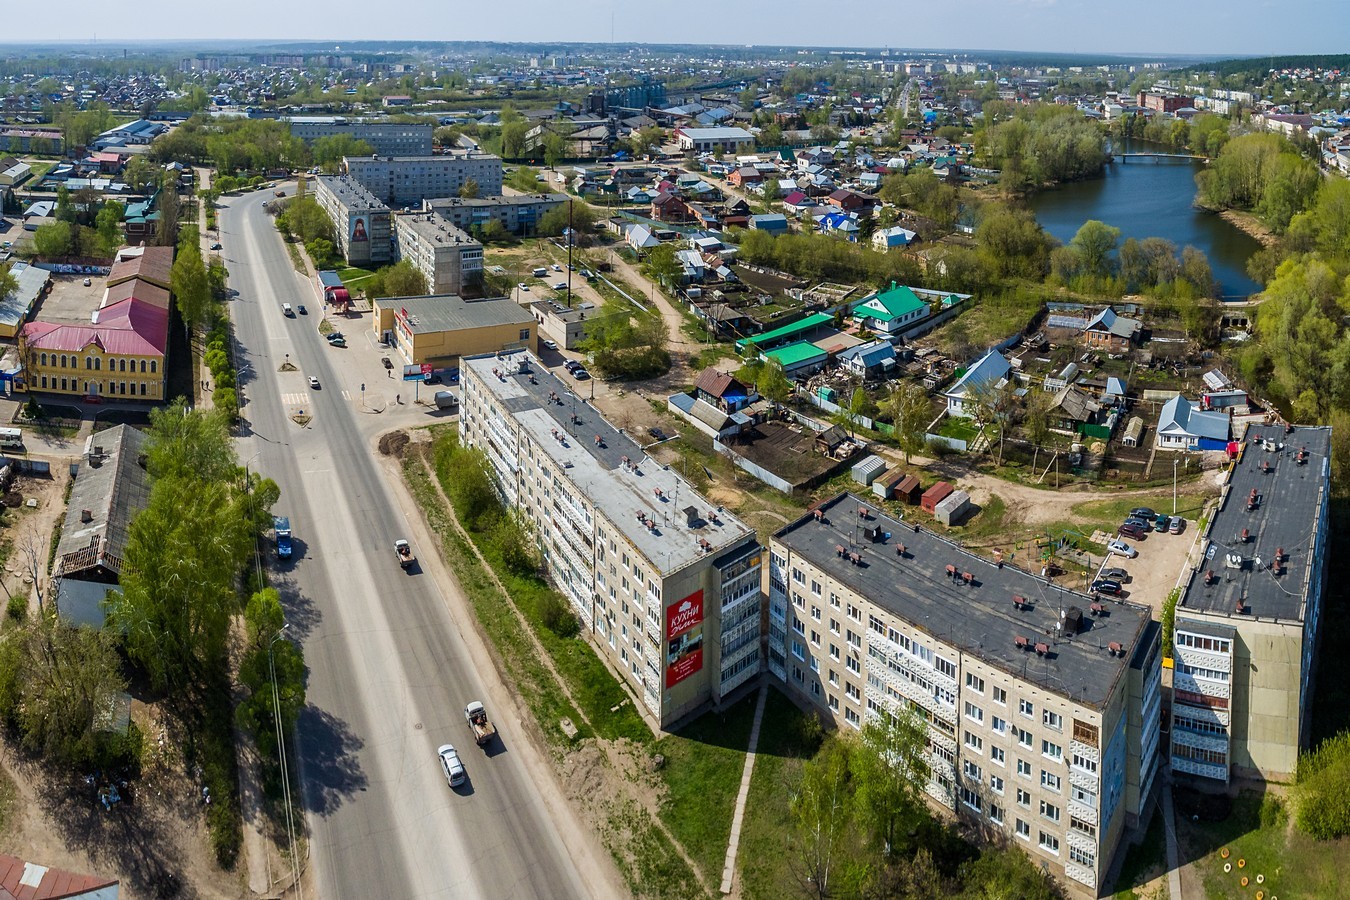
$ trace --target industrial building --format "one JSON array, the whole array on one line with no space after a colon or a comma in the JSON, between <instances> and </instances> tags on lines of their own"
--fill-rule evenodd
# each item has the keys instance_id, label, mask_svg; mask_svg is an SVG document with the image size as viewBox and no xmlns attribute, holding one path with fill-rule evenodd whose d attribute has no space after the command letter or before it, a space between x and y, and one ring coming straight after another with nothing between
<instances>
[{"instance_id":1,"label":"industrial building","mask_svg":"<svg viewBox=\"0 0 1350 900\"><path fill-rule=\"evenodd\" d=\"M575 611L589 640L641 701L640 708L657 727L664 728L709 702L718 702L761 672L761 549L754 530L700 496L688 482L646 455L633 439L612 425L530 354L519 351L462 359L460 437L465 445L481 449L489 460L503 499L530 519L550 577Z\"/></svg>"},{"instance_id":2,"label":"industrial building","mask_svg":"<svg viewBox=\"0 0 1350 900\"><path fill-rule=\"evenodd\" d=\"M396 214L393 218L397 257L408 260L426 277L429 291L434 294L459 294L470 288L475 288L481 283L483 267L483 246L475 239L440 216L428 213Z\"/></svg>"},{"instance_id":3,"label":"industrial building","mask_svg":"<svg viewBox=\"0 0 1350 900\"><path fill-rule=\"evenodd\" d=\"M365 266L385 264L393 258L390 209L355 179L344 175L321 175L313 178L315 199L333 221L337 249L350 266Z\"/></svg>"},{"instance_id":4,"label":"industrial building","mask_svg":"<svg viewBox=\"0 0 1350 900\"><path fill-rule=\"evenodd\" d=\"M1004 562L978 557L921 526L896 520L865 499L843 493L778 531L770 541L768 669L799 699L839 726L858 729L870 718L912 710L927 724L930 798L968 821L1002 833L1040 865L1083 893L1097 895L1128 828L1139 826L1158 772L1161 698L1160 631L1146 607L1118 601L1099 601Z\"/></svg>"},{"instance_id":5,"label":"industrial building","mask_svg":"<svg viewBox=\"0 0 1350 900\"><path fill-rule=\"evenodd\" d=\"M1202 536L1203 554L1191 572L1175 614L1171 764L1173 771L1226 784L1235 776L1285 781L1293 778L1300 750L1308 745L1315 656L1326 576L1331 435L1328 427L1250 426L1232 459L1220 502Z\"/></svg>"},{"instance_id":6,"label":"industrial building","mask_svg":"<svg viewBox=\"0 0 1350 900\"><path fill-rule=\"evenodd\" d=\"M455 295L382 298L374 301L373 327L377 340L396 347L407 364L429 364L436 370L451 368L460 357L519 348L535 351L537 339L536 323L528 311L507 298L467 300Z\"/></svg>"},{"instance_id":7,"label":"industrial building","mask_svg":"<svg viewBox=\"0 0 1350 900\"><path fill-rule=\"evenodd\" d=\"M473 151L457 151L441 155L346 157L343 161L344 172L358 181L380 200L394 208L418 208L427 199L457 197L467 182L472 181L477 185L476 196L485 198L498 196L502 194L503 170L501 157Z\"/></svg>"},{"instance_id":8,"label":"industrial building","mask_svg":"<svg viewBox=\"0 0 1350 900\"><path fill-rule=\"evenodd\" d=\"M290 134L311 144L320 137L343 135L368 143L376 154L383 156L429 156L432 152L433 125L389 122L351 121L341 117L294 117L289 120Z\"/></svg>"}]
</instances>

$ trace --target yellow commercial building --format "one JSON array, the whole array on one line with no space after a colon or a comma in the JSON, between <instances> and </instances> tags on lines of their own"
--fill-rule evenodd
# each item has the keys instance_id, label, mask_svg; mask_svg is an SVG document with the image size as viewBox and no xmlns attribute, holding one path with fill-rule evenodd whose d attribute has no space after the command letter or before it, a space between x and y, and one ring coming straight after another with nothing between
<instances>
[{"instance_id":1,"label":"yellow commercial building","mask_svg":"<svg viewBox=\"0 0 1350 900\"><path fill-rule=\"evenodd\" d=\"M376 299L373 326L377 339L396 347L406 364L430 365L434 370L456 366L460 357L478 355L509 349L525 349L537 353L537 322L528 311L506 298L468 300L453 294Z\"/></svg>"}]
</instances>

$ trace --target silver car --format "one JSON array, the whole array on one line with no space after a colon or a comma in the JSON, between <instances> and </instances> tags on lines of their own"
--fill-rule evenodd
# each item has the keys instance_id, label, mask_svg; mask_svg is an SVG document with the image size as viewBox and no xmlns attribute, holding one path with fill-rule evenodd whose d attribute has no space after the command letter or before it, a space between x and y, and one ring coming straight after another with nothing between
<instances>
[{"instance_id":1,"label":"silver car","mask_svg":"<svg viewBox=\"0 0 1350 900\"><path fill-rule=\"evenodd\" d=\"M438 752L439 760L449 786L453 788L463 784L466 779L466 772L457 752L452 745L447 744L439 747Z\"/></svg>"}]
</instances>

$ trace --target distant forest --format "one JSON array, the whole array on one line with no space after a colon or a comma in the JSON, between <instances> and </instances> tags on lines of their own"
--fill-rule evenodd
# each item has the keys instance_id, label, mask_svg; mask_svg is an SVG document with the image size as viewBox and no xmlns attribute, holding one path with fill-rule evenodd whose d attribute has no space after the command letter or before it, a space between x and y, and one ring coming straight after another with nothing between
<instances>
[{"instance_id":1,"label":"distant forest","mask_svg":"<svg viewBox=\"0 0 1350 900\"><path fill-rule=\"evenodd\" d=\"M1291 55L1224 60L1214 64L1212 68L1220 77L1237 74L1255 74L1263 77L1270 69L1311 68L1331 69L1336 68L1344 70L1350 67L1350 54L1337 54L1333 55Z\"/></svg>"}]
</instances>

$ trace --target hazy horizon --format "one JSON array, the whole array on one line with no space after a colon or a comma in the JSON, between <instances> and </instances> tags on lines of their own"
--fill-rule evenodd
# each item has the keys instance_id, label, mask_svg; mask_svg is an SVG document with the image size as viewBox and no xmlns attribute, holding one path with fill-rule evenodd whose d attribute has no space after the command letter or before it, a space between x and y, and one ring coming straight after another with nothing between
<instances>
[{"instance_id":1,"label":"hazy horizon","mask_svg":"<svg viewBox=\"0 0 1350 900\"><path fill-rule=\"evenodd\" d=\"M219 21L202 21L168 0L143 0L124 21L104 15L105 7L78 0L63 10L60 36L53 35L40 17L9 17L4 45L175 42L322 42L339 46L345 41L483 41L564 46L569 43L688 44L855 48L985 47L985 52L1236 57L1346 52L1344 37L1350 33L1350 4L1325 0L1192 0L1183 3L1143 0L1110 10L1088 0L968 0L958 8L945 4L913 5L900 9L878 9L850 0L839 0L827 10L796 0L774 3L682 3L673 20L663 6L616 5L612 0L575 0L564 8L541 0L518 0L507 9L472 5L453 10L453 18L432 0L406 0L395 15L372 16L370 4L346 0L309 1L282 7L259 0L237 0ZM342 38L332 33L339 28L359 30L361 35Z\"/></svg>"}]
</instances>

